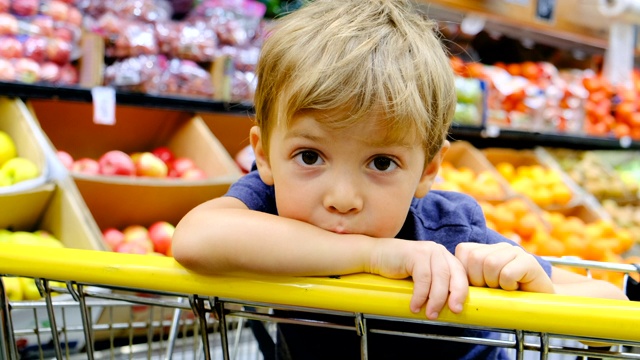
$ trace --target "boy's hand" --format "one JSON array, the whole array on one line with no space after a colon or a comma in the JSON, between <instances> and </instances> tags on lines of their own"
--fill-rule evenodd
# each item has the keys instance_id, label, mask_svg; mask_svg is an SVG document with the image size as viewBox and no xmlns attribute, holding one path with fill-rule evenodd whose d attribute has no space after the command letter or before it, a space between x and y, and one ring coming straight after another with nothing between
<instances>
[{"instance_id":1,"label":"boy's hand","mask_svg":"<svg viewBox=\"0 0 640 360\"><path fill-rule=\"evenodd\" d=\"M494 244L462 243L456 247L455 255L465 267L471 286L487 286L493 288L501 288L507 290L519 290L544 293L555 293L554 288L551 280L533 255L526 252L520 247L505 243Z\"/></svg>"},{"instance_id":2,"label":"boy's hand","mask_svg":"<svg viewBox=\"0 0 640 360\"><path fill-rule=\"evenodd\" d=\"M418 313L422 307L426 305L426 316L430 319L435 320L446 303L455 314L461 312L468 293L468 282L464 267L445 247L430 241L410 241L395 239L380 239L372 257L370 272L390 278L398 279L412 277L414 284L414 288L410 306L411 312Z\"/></svg>"}]
</instances>

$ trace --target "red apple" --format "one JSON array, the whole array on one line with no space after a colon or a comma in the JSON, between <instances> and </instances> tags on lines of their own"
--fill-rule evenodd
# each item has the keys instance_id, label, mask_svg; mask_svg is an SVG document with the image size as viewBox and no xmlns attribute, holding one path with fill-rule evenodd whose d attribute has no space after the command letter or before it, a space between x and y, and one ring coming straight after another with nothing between
<instances>
[{"instance_id":1,"label":"red apple","mask_svg":"<svg viewBox=\"0 0 640 360\"><path fill-rule=\"evenodd\" d=\"M74 161L71 170L77 172L84 174L91 175L98 175L100 172L100 167L99 163L95 160L90 158L81 158Z\"/></svg>"},{"instance_id":2,"label":"red apple","mask_svg":"<svg viewBox=\"0 0 640 360\"><path fill-rule=\"evenodd\" d=\"M52 62L47 61L43 63L40 68L40 79L46 82L55 83L59 80L60 76L60 66Z\"/></svg>"},{"instance_id":3,"label":"red apple","mask_svg":"<svg viewBox=\"0 0 640 360\"><path fill-rule=\"evenodd\" d=\"M116 251L120 244L124 243L125 238L123 232L113 227L103 230L102 235L103 240L112 251Z\"/></svg>"},{"instance_id":4,"label":"red apple","mask_svg":"<svg viewBox=\"0 0 640 360\"><path fill-rule=\"evenodd\" d=\"M49 0L47 9L43 12L47 15L51 16L55 21L66 22L68 18L69 14L69 10L70 6L63 1L55 0Z\"/></svg>"},{"instance_id":5,"label":"red apple","mask_svg":"<svg viewBox=\"0 0 640 360\"><path fill-rule=\"evenodd\" d=\"M56 153L57 157L63 165L67 170L72 170L73 164L74 164L74 160L72 156L67 152L62 150L58 150Z\"/></svg>"},{"instance_id":6,"label":"red apple","mask_svg":"<svg viewBox=\"0 0 640 360\"><path fill-rule=\"evenodd\" d=\"M161 178L167 177L168 173L168 168L166 164L159 158L150 152L144 152L138 154L134 157L134 161L136 169L136 175L143 176Z\"/></svg>"},{"instance_id":7,"label":"red apple","mask_svg":"<svg viewBox=\"0 0 640 360\"><path fill-rule=\"evenodd\" d=\"M23 57L24 47L22 43L17 39L13 37L3 37L2 40L2 46L0 46L0 57L6 59L20 58Z\"/></svg>"},{"instance_id":8,"label":"red apple","mask_svg":"<svg viewBox=\"0 0 640 360\"><path fill-rule=\"evenodd\" d=\"M72 48L70 42L59 38L50 38L47 43L46 48L46 56L48 60L58 64L63 65L70 62Z\"/></svg>"},{"instance_id":9,"label":"red apple","mask_svg":"<svg viewBox=\"0 0 640 360\"><path fill-rule=\"evenodd\" d=\"M14 35L18 34L19 30L19 25L18 21L14 15L6 13L0 13L0 35Z\"/></svg>"},{"instance_id":10,"label":"red apple","mask_svg":"<svg viewBox=\"0 0 640 360\"><path fill-rule=\"evenodd\" d=\"M16 75L16 80L21 82L28 83L34 83L39 81L40 71L40 65L32 59L26 58L21 58L16 60L14 67Z\"/></svg>"},{"instance_id":11,"label":"red apple","mask_svg":"<svg viewBox=\"0 0 640 360\"><path fill-rule=\"evenodd\" d=\"M169 176L174 177L181 177L183 173L190 169L197 167L193 160L189 158L185 157L179 157L172 161L170 165Z\"/></svg>"},{"instance_id":12,"label":"red apple","mask_svg":"<svg viewBox=\"0 0 640 360\"><path fill-rule=\"evenodd\" d=\"M251 169L252 165L255 160L255 155L252 146L248 145L240 150L236 155L234 159L236 163L240 168L243 172L248 173Z\"/></svg>"},{"instance_id":13,"label":"red apple","mask_svg":"<svg viewBox=\"0 0 640 360\"><path fill-rule=\"evenodd\" d=\"M119 150L112 150L105 153L99 158L98 162L100 166L100 173L104 175L112 175L133 176L136 172L136 167L131 157L127 154Z\"/></svg>"},{"instance_id":14,"label":"red apple","mask_svg":"<svg viewBox=\"0 0 640 360\"><path fill-rule=\"evenodd\" d=\"M143 255L148 254L148 249L144 246L139 243L135 242L124 242L117 246L116 250L115 251L120 253L135 254L139 254Z\"/></svg>"},{"instance_id":15,"label":"red apple","mask_svg":"<svg viewBox=\"0 0 640 360\"><path fill-rule=\"evenodd\" d=\"M39 10L40 2L39 0L12 0L11 5L11 9L13 13L17 15L26 17L33 16L37 15Z\"/></svg>"},{"instance_id":16,"label":"red apple","mask_svg":"<svg viewBox=\"0 0 640 360\"><path fill-rule=\"evenodd\" d=\"M171 241L175 228L175 226L170 223L166 221L158 221L149 226L148 231L149 236L154 246L154 251L162 254L166 255L168 251L171 246Z\"/></svg>"},{"instance_id":17,"label":"red apple","mask_svg":"<svg viewBox=\"0 0 640 360\"><path fill-rule=\"evenodd\" d=\"M79 80L79 74L78 70L75 66L70 63L67 63L60 68L60 74L58 82L62 84L77 84Z\"/></svg>"},{"instance_id":18,"label":"red apple","mask_svg":"<svg viewBox=\"0 0 640 360\"><path fill-rule=\"evenodd\" d=\"M135 243L144 248L145 248L147 253L153 251L153 244L149 237L149 233L147 228L141 225L129 225L122 230L124 237L124 243Z\"/></svg>"},{"instance_id":19,"label":"red apple","mask_svg":"<svg viewBox=\"0 0 640 360\"><path fill-rule=\"evenodd\" d=\"M37 62L41 63L45 61L46 55L46 50L48 41L45 37L41 36L30 36L25 40L23 44L23 48L24 56L32 59Z\"/></svg>"},{"instance_id":20,"label":"red apple","mask_svg":"<svg viewBox=\"0 0 640 360\"><path fill-rule=\"evenodd\" d=\"M15 79L15 70L13 64L9 61L5 59L0 59L0 81L14 81Z\"/></svg>"},{"instance_id":21,"label":"red apple","mask_svg":"<svg viewBox=\"0 0 640 360\"><path fill-rule=\"evenodd\" d=\"M162 147L157 147L151 151L152 153L153 154L165 162L167 165L171 163L175 158L173 151L169 148L165 146L160 146Z\"/></svg>"},{"instance_id":22,"label":"red apple","mask_svg":"<svg viewBox=\"0 0 640 360\"><path fill-rule=\"evenodd\" d=\"M194 180L200 180L205 179L208 177L207 175L202 169L198 168L193 168L186 170L180 177L181 179Z\"/></svg>"}]
</instances>

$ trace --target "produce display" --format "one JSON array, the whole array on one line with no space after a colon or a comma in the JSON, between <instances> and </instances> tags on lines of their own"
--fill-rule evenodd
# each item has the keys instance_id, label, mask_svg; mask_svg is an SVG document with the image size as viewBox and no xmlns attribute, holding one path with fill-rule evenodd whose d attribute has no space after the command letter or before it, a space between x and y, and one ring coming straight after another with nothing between
<instances>
[{"instance_id":1,"label":"produce display","mask_svg":"<svg viewBox=\"0 0 640 360\"><path fill-rule=\"evenodd\" d=\"M157 221L147 227L137 224L128 226L123 229L118 229L114 227L105 228L102 232L103 240L110 250L121 253L142 254L149 254L167 256L171 256L171 239L176 226L166 221Z\"/></svg>"},{"instance_id":2,"label":"produce display","mask_svg":"<svg viewBox=\"0 0 640 360\"><path fill-rule=\"evenodd\" d=\"M453 166L450 162L443 161L438 177L432 188L435 190L444 190L461 192L472 196L477 199L504 199L507 195L502 185L499 181L494 172L487 170L483 170L477 173L470 168L465 166L457 167Z\"/></svg>"},{"instance_id":3,"label":"produce display","mask_svg":"<svg viewBox=\"0 0 640 360\"><path fill-rule=\"evenodd\" d=\"M0 81L14 81L26 83L45 83L66 85L77 84L79 79L78 69L73 63L81 57L79 46L82 32L82 14L72 1L52 0L4 0L0 6L0 71Z\"/></svg>"},{"instance_id":4,"label":"produce display","mask_svg":"<svg viewBox=\"0 0 640 360\"><path fill-rule=\"evenodd\" d=\"M59 149L56 153L58 158L69 171L89 175L119 176L140 177L167 178L197 180L207 178L207 174L195 164L193 160L187 157L176 157L169 148L164 146L155 148L151 151L140 152L129 154L119 150L112 150L105 153L97 159L85 157L75 159L66 151Z\"/></svg>"},{"instance_id":5,"label":"produce display","mask_svg":"<svg viewBox=\"0 0 640 360\"><path fill-rule=\"evenodd\" d=\"M483 93L485 85L483 81L479 79L462 77L458 76L455 80L457 99L456 109L453 120L454 123L466 125L474 125L478 126L483 125L483 117L484 105L483 101L484 97Z\"/></svg>"},{"instance_id":6,"label":"produce display","mask_svg":"<svg viewBox=\"0 0 640 360\"><path fill-rule=\"evenodd\" d=\"M0 243L7 243L33 246L52 247L59 248L65 246L51 234L42 230L32 232L24 231L12 231L5 229L0 229ZM34 279L22 277L3 277L2 280L7 295L10 301L35 300L41 299L40 293ZM57 283L52 283L49 285L61 287L66 285Z\"/></svg>"},{"instance_id":7,"label":"produce display","mask_svg":"<svg viewBox=\"0 0 640 360\"><path fill-rule=\"evenodd\" d=\"M30 159L18 155L14 141L6 132L0 130L0 187L13 185L20 182L36 178L40 175L40 171L37 165Z\"/></svg>"},{"instance_id":8,"label":"produce display","mask_svg":"<svg viewBox=\"0 0 640 360\"><path fill-rule=\"evenodd\" d=\"M540 207L547 208L562 206L566 205L572 200L573 196L572 191L562 178L558 171L539 165L525 165L515 166L508 162L500 162L495 165L497 170L510 184L514 191L527 197Z\"/></svg>"},{"instance_id":9,"label":"produce display","mask_svg":"<svg viewBox=\"0 0 640 360\"><path fill-rule=\"evenodd\" d=\"M638 201L638 183L635 181L624 181L622 177L608 164L600 157L596 153L588 151L580 151L565 149L548 149L547 151L553 156L561 167L575 182L600 201L609 199L619 202L629 202Z\"/></svg>"}]
</instances>

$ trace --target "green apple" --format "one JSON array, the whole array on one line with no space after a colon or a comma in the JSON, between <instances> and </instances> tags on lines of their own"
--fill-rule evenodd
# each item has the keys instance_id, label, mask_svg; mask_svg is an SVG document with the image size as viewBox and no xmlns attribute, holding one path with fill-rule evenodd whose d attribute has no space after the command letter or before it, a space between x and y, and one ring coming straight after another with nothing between
<instances>
[{"instance_id":1,"label":"green apple","mask_svg":"<svg viewBox=\"0 0 640 360\"><path fill-rule=\"evenodd\" d=\"M10 159L17 156L17 151L15 145L12 138L4 131L0 131L0 165L1 165Z\"/></svg>"},{"instance_id":2,"label":"green apple","mask_svg":"<svg viewBox=\"0 0 640 360\"><path fill-rule=\"evenodd\" d=\"M22 289L23 300L38 300L42 298L42 297L34 279L30 278L23 277L19 277L20 284Z\"/></svg>"},{"instance_id":3,"label":"green apple","mask_svg":"<svg viewBox=\"0 0 640 360\"><path fill-rule=\"evenodd\" d=\"M15 157L10 159L0 166L0 178L9 178L12 184L27 180L36 178L39 176L40 172L36 164L32 160L22 157Z\"/></svg>"},{"instance_id":4,"label":"green apple","mask_svg":"<svg viewBox=\"0 0 640 360\"><path fill-rule=\"evenodd\" d=\"M21 284L19 278L15 277L2 277L3 284L8 298L11 301L19 301L23 300L23 294Z\"/></svg>"},{"instance_id":5,"label":"green apple","mask_svg":"<svg viewBox=\"0 0 640 360\"><path fill-rule=\"evenodd\" d=\"M9 241L11 243L24 245L43 246L45 247L60 248L64 247L62 243L58 240L52 237L44 237L34 233L25 231L17 231L13 232Z\"/></svg>"},{"instance_id":6,"label":"green apple","mask_svg":"<svg viewBox=\"0 0 640 360\"><path fill-rule=\"evenodd\" d=\"M4 229L0 229L0 243L5 243L10 241L11 236L12 232L10 230Z\"/></svg>"}]
</instances>

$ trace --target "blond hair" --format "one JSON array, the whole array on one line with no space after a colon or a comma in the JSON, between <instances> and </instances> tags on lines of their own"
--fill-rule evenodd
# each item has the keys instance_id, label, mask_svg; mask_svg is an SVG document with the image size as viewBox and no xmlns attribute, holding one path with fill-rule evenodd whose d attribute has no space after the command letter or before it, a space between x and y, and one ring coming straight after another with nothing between
<instances>
[{"instance_id":1,"label":"blond hair","mask_svg":"<svg viewBox=\"0 0 640 360\"><path fill-rule=\"evenodd\" d=\"M405 0L316 0L279 19L265 41L257 69L258 82L255 97L256 122L262 131L263 148L268 151L270 131L279 123L289 124L294 115L302 111L340 111L345 114L344 118L333 122L333 126L348 126L354 122L369 119L374 111L377 119L382 118L391 138L401 140L415 137L423 143L427 161L433 158L444 142L452 119L456 101L453 73L446 53L438 35L435 22L427 20Z\"/></svg>"}]
</instances>

